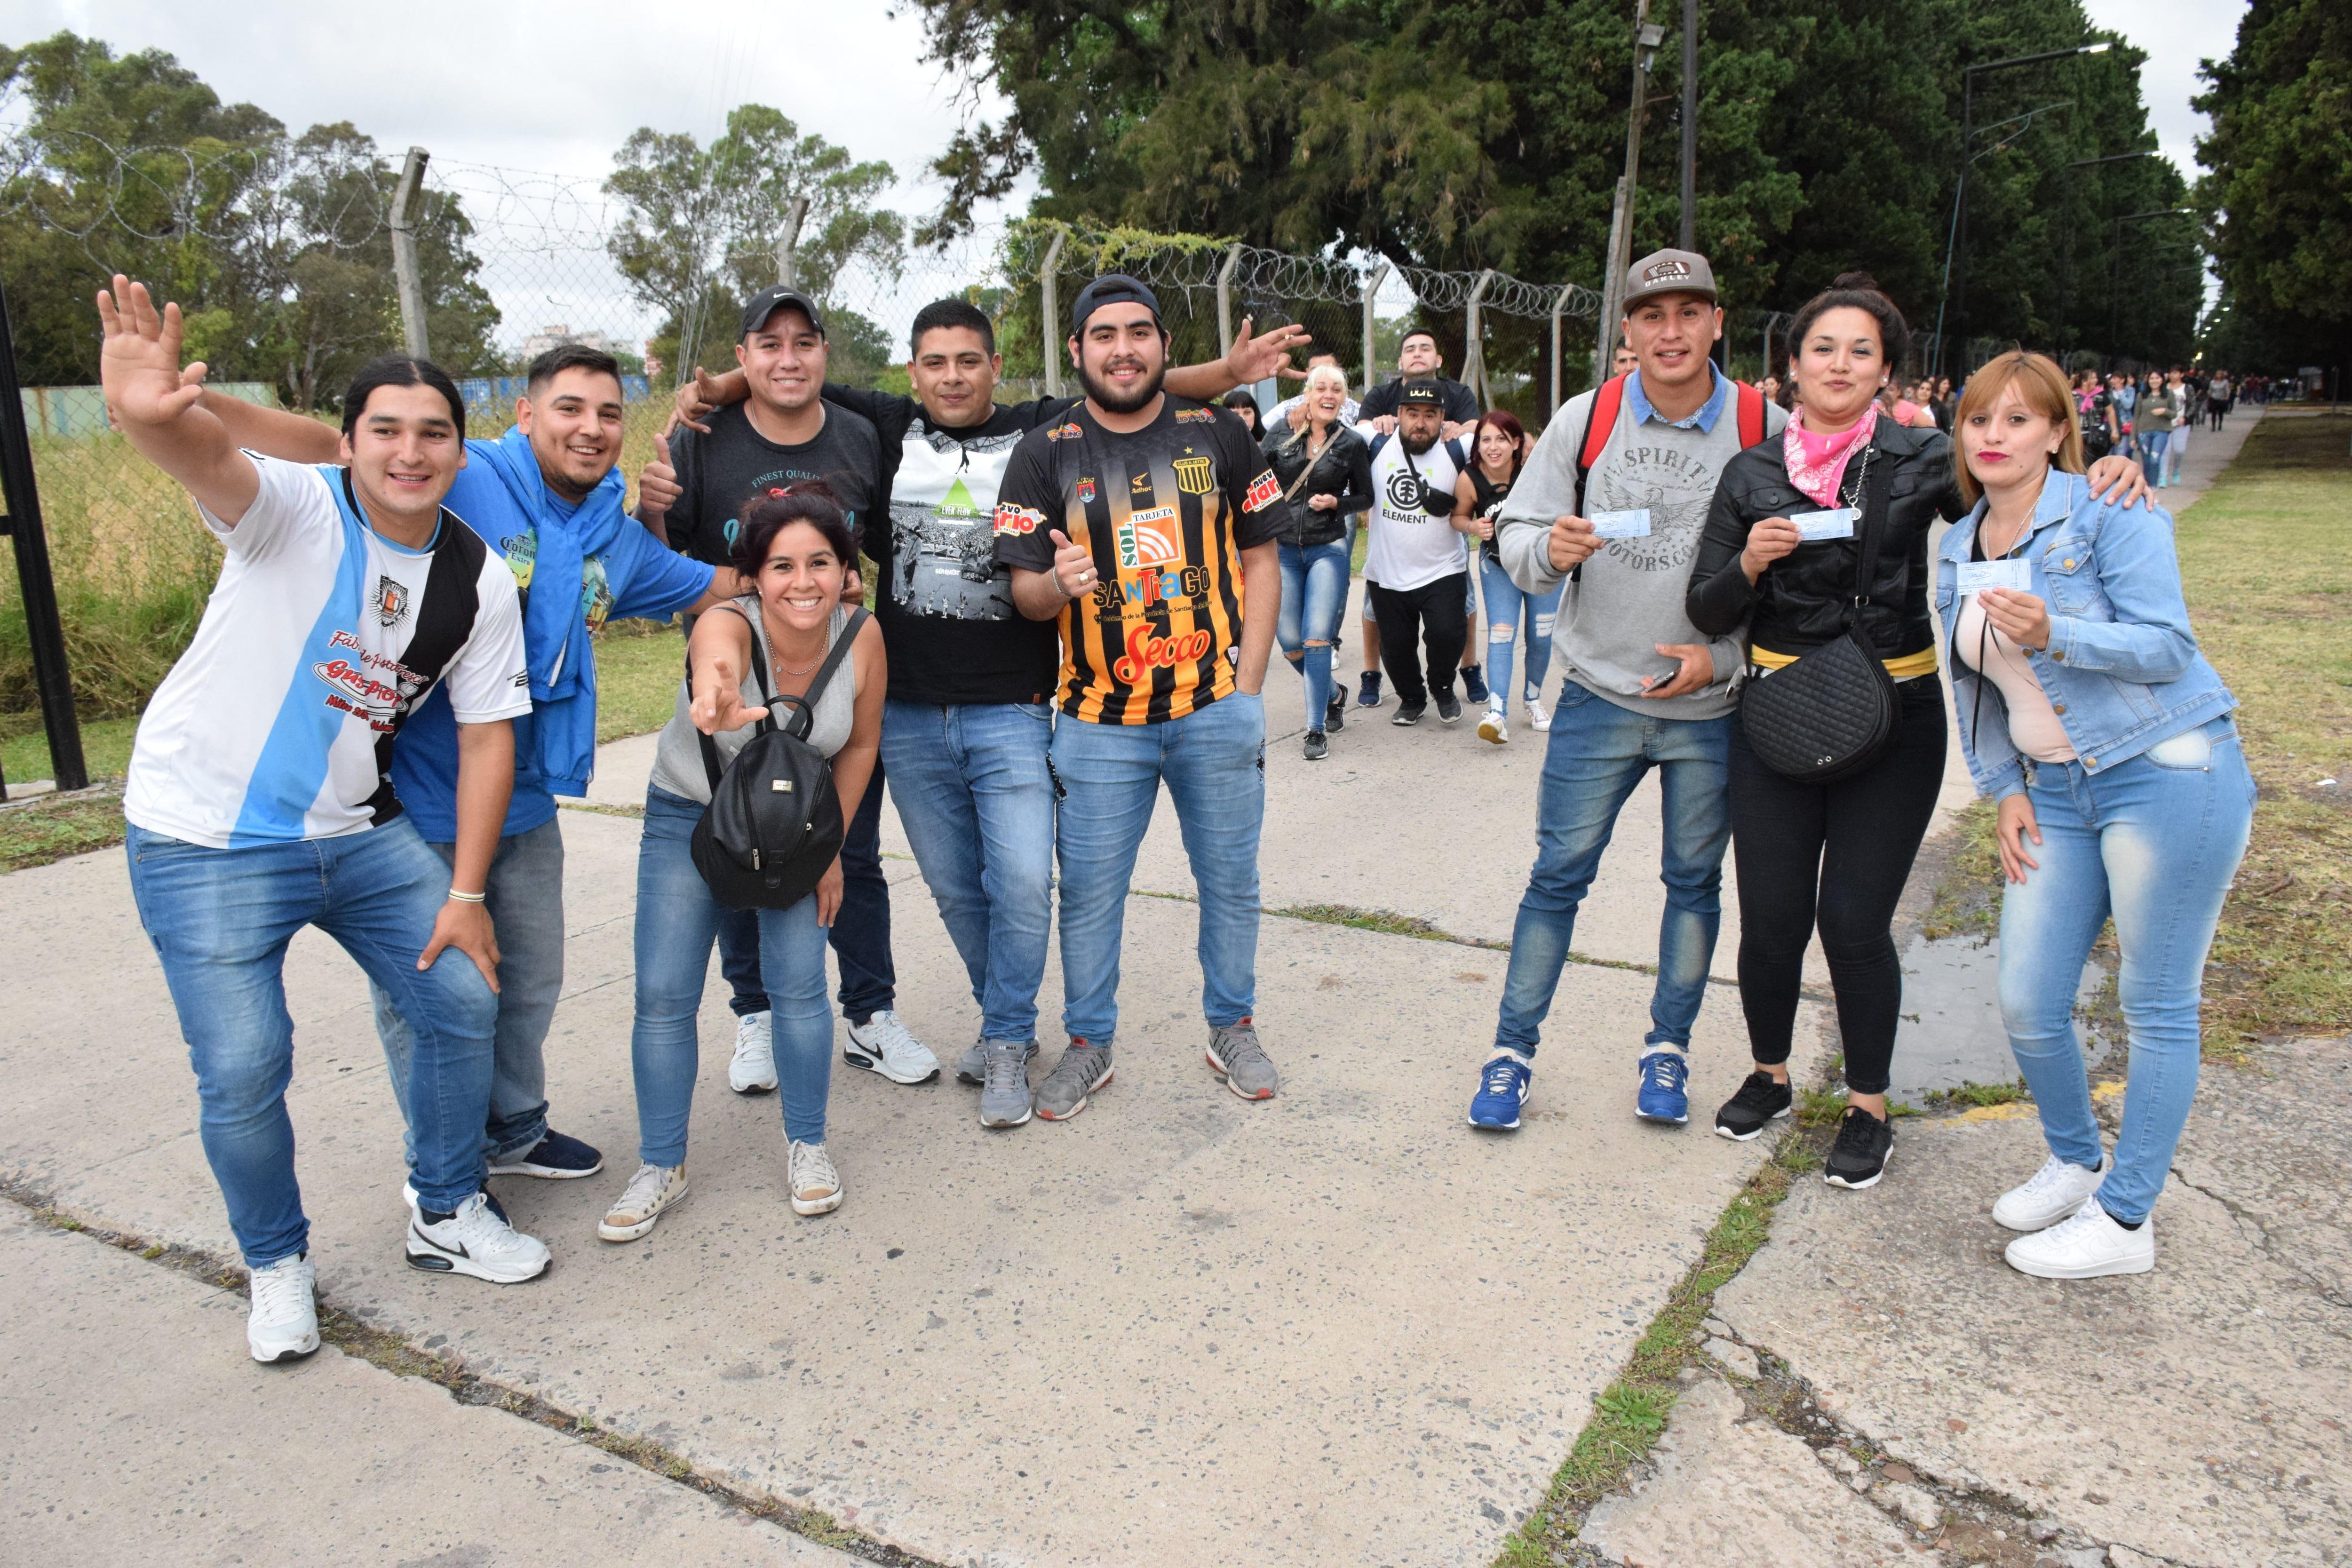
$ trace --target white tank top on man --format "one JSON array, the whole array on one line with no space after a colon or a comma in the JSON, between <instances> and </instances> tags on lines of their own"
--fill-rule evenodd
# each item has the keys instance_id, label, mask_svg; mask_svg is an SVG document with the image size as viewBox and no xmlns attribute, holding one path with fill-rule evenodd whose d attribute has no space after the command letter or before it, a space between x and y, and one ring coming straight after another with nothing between
<instances>
[{"instance_id":1,"label":"white tank top on man","mask_svg":"<svg viewBox=\"0 0 2352 1568\"><path fill-rule=\"evenodd\" d=\"M1377 500L1370 513L1370 534L1365 566L1365 578L1394 592L1407 592L1467 570L1466 535L1454 529L1449 521L1455 484L1465 460L1458 442L1440 440L1423 454L1408 454L1401 438L1392 435L1377 438L1370 464ZM1418 505L1412 482L1414 475L1441 497L1445 511L1433 514Z\"/></svg>"}]
</instances>

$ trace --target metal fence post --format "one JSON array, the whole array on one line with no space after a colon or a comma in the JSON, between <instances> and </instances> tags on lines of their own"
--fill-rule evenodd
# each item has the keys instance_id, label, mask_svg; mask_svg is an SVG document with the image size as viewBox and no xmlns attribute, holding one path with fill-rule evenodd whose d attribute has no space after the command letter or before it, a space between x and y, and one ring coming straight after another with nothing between
<instances>
[{"instance_id":1,"label":"metal fence post","mask_svg":"<svg viewBox=\"0 0 2352 1568\"><path fill-rule=\"evenodd\" d=\"M429 153L414 145L408 151L393 198L389 218L390 239L406 353L419 359L429 358L426 311L416 251L415 212Z\"/></svg>"},{"instance_id":2,"label":"metal fence post","mask_svg":"<svg viewBox=\"0 0 2352 1568\"><path fill-rule=\"evenodd\" d=\"M1473 387L1482 407L1490 404L1480 318L1480 304L1496 274L1495 269L1490 268L1482 270L1465 300L1465 340L1464 382Z\"/></svg>"},{"instance_id":3,"label":"metal fence post","mask_svg":"<svg viewBox=\"0 0 2352 1568\"><path fill-rule=\"evenodd\" d=\"M797 244L809 205L807 196L794 196L788 205L784 226L774 249L778 285L797 289Z\"/></svg>"},{"instance_id":4,"label":"metal fence post","mask_svg":"<svg viewBox=\"0 0 2352 1568\"><path fill-rule=\"evenodd\" d=\"M1364 387L1366 396L1381 382L1377 355L1375 304L1378 291L1391 269L1391 263L1383 259L1366 279L1362 288L1362 315Z\"/></svg>"},{"instance_id":5,"label":"metal fence post","mask_svg":"<svg viewBox=\"0 0 2352 1568\"><path fill-rule=\"evenodd\" d=\"M11 537L56 787L61 791L84 788L89 783L37 486L5 295L0 289L0 490L4 490L7 515L0 520L0 535ZM0 776L0 799L5 799L5 776Z\"/></svg>"},{"instance_id":6,"label":"metal fence post","mask_svg":"<svg viewBox=\"0 0 2352 1568\"><path fill-rule=\"evenodd\" d=\"M1610 235L1609 250L1601 286L1599 326L1593 377L1595 386L1608 378L1620 325L1616 310L1622 272L1617 259L1622 251L1627 217L1628 181L1622 177L1618 182Z\"/></svg>"},{"instance_id":7,"label":"metal fence post","mask_svg":"<svg viewBox=\"0 0 2352 1568\"><path fill-rule=\"evenodd\" d=\"M1047 395L1057 398L1063 395L1061 366L1062 346L1055 331L1059 321L1058 291L1055 268L1067 235L1066 228L1057 226L1041 267L1040 277L1042 294L1044 370Z\"/></svg>"},{"instance_id":8,"label":"metal fence post","mask_svg":"<svg viewBox=\"0 0 2352 1568\"><path fill-rule=\"evenodd\" d=\"M1558 290L1550 314L1550 410L1556 412L1562 403L1563 352L1563 315L1571 295L1572 286L1563 284Z\"/></svg>"},{"instance_id":9,"label":"metal fence post","mask_svg":"<svg viewBox=\"0 0 2352 1568\"><path fill-rule=\"evenodd\" d=\"M1231 302L1231 283L1244 247L1238 242L1232 246L1217 276L1216 295L1220 352L1221 356L1230 353L1233 338Z\"/></svg>"}]
</instances>

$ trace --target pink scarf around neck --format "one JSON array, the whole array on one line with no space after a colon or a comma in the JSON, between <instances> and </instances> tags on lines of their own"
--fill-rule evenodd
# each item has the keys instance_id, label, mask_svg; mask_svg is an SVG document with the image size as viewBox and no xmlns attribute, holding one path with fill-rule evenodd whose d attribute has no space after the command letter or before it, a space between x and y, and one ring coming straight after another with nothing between
<instances>
[{"instance_id":1,"label":"pink scarf around neck","mask_svg":"<svg viewBox=\"0 0 2352 1568\"><path fill-rule=\"evenodd\" d=\"M1805 426L1801 407L1784 430L1783 460L1791 481L1801 492L1824 508L1835 508L1843 473L1852 456L1868 442L1878 418L1875 403L1848 430L1831 435L1817 435Z\"/></svg>"}]
</instances>

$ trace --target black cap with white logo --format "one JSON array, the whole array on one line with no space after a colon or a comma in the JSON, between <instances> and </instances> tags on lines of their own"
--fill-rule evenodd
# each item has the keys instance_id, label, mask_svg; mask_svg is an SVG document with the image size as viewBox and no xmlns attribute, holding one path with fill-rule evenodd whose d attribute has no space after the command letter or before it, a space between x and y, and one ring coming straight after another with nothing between
<instances>
[{"instance_id":1,"label":"black cap with white logo","mask_svg":"<svg viewBox=\"0 0 2352 1568\"><path fill-rule=\"evenodd\" d=\"M789 286L780 284L764 289L753 297L744 309L739 338L747 338L762 328L778 310L793 309L804 314L821 340L826 335L824 320L819 308L807 295Z\"/></svg>"},{"instance_id":2,"label":"black cap with white logo","mask_svg":"<svg viewBox=\"0 0 2352 1568\"><path fill-rule=\"evenodd\" d=\"M1427 377L1417 377L1404 382L1400 388L1398 399L1400 406L1410 405L1428 405L1443 406L1444 399L1436 381Z\"/></svg>"}]
</instances>

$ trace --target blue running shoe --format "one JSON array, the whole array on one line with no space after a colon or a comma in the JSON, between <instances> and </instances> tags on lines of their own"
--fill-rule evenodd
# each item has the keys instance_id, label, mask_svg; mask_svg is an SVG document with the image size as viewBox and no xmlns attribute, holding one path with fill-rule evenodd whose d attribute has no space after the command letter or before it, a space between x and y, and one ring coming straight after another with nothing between
<instances>
[{"instance_id":1,"label":"blue running shoe","mask_svg":"<svg viewBox=\"0 0 2352 1568\"><path fill-rule=\"evenodd\" d=\"M1644 1121L1682 1125L1688 1121L1685 1088L1689 1067L1684 1053L1670 1049L1651 1050L1641 1058L1641 1077L1637 1098L1637 1115Z\"/></svg>"},{"instance_id":2,"label":"blue running shoe","mask_svg":"<svg viewBox=\"0 0 2352 1568\"><path fill-rule=\"evenodd\" d=\"M1468 1119L1473 1127L1495 1130L1512 1130L1518 1127L1520 1108L1529 1092L1532 1069L1517 1057L1499 1053L1483 1069L1480 1088L1473 1101Z\"/></svg>"}]
</instances>

